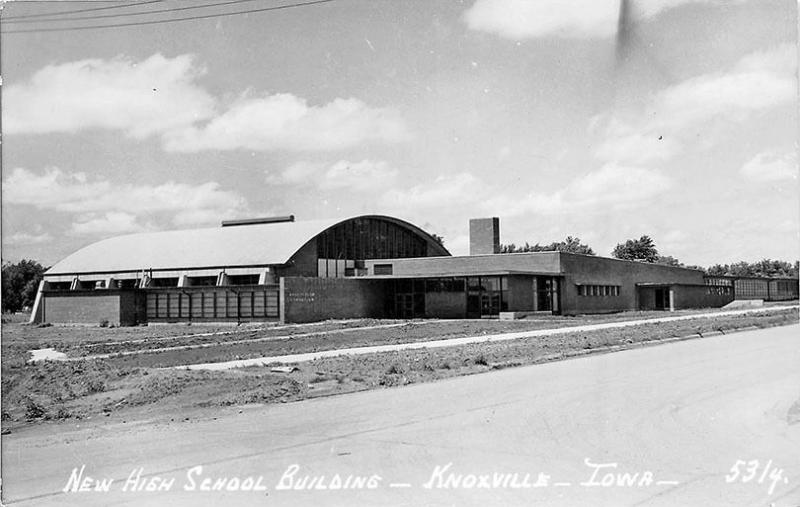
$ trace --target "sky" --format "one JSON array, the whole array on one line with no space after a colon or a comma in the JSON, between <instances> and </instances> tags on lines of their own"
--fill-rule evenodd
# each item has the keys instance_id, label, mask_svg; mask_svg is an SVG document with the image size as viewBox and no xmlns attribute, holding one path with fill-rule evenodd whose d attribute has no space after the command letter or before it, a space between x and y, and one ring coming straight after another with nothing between
<instances>
[{"instance_id":1,"label":"sky","mask_svg":"<svg viewBox=\"0 0 800 507\"><path fill-rule=\"evenodd\" d=\"M2 76L2 262L35 259L48 266L91 242L126 233L218 226L225 219L294 214L298 221L382 213L403 218L441 236L452 254L468 254L468 218L498 216L502 243L550 243L574 235L606 257L617 243L646 234L653 238L660 253L692 265L800 258L800 189L798 185L797 0L629 0L621 16L619 0L418 0L396 1L338 0L276 10L177 22L83 30L40 31L46 29L173 19L289 5L303 0L251 0L222 6L176 11L199 2L154 2L126 8L107 2L7 2L0 16L0 72ZM97 6L116 8L60 15Z\"/></svg>"}]
</instances>

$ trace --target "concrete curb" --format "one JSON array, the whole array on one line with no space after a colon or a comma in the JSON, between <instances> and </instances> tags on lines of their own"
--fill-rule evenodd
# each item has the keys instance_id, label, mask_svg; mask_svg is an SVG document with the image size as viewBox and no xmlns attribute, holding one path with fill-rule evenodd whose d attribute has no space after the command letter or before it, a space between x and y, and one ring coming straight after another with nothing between
<instances>
[{"instance_id":1,"label":"concrete curb","mask_svg":"<svg viewBox=\"0 0 800 507\"><path fill-rule=\"evenodd\" d=\"M440 348L488 342L504 341L589 331L630 327L639 325L751 314L795 309L799 306L768 307L762 308L652 319L647 319L540 330L477 336L388 345L357 347L316 352L257 358L211 363L203 363L170 367L175 369L198 370L225 370L235 368L255 366L264 366L275 363L295 363L348 355L352 356L386 352L396 352L408 350ZM701 337L715 336L723 333L719 331L700 333ZM655 340L656 344L668 341L688 338L669 338L662 340ZM599 347L582 353L591 353L602 349ZM638 342L643 344L648 342Z\"/></svg>"}]
</instances>

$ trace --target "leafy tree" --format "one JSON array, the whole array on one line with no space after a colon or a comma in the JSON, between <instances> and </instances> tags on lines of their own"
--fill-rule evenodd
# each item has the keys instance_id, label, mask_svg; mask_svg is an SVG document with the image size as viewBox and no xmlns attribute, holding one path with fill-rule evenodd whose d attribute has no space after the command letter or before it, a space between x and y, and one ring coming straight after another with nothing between
<instances>
[{"instance_id":1,"label":"leafy tree","mask_svg":"<svg viewBox=\"0 0 800 507\"><path fill-rule=\"evenodd\" d=\"M2 266L2 312L15 312L20 310L26 306L33 306L40 281L46 268L42 266L36 261L24 259L15 264L7 263Z\"/></svg>"},{"instance_id":2,"label":"leafy tree","mask_svg":"<svg viewBox=\"0 0 800 507\"><path fill-rule=\"evenodd\" d=\"M685 267L685 265L676 258L671 256L665 256L659 255L655 262L657 264L675 267Z\"/></svg>"},{"instance_id":3,"label":"leafy tree","mask_svg":"<svg viewBox=\"0 0 800 507\"><path fill-rule=\"evenodd\" d=\"M434 233L430 235L432 236L432 237L437 243L443 247L444 247L444 237Z\"/></svg>"},{"instance_id":4,"label":"leafy tree","mask_svg":"<svg viewBox=\"0 0 800 507\"><path fill-rule=\"evenodd\" d=\"M706 273L711 276L763 277L783 277L794 278L798 276L800 262L796 261L792 263L780 260L764 259L760 261L751 263L746 261L742 261L730 264L716 264L706 269Z\"/></svg>"},{"instance_id":5,"label":"leafy tree","mask_svg":"<svg viewBox=\"0 0 800 507\"><path fill-rule=\"evenodd\" d=\"M579 237L567 236L566 240L559 242L554 242L547 245L541 245L538 243L531 245L526 242L524 246L518 246L512 243L501 245L499 253L537 252L550 251L557 251L589 255L595 255L593 249L587 245L582 243Z\"/></svg>"},{"instance_id":6,"label":"leafy tree","mask_svg":"<svg viewBox=\"0 0 800 507\"><path fill-rule=\"evenodd\" d=\"M648 235L644 235L637 239L630 239L623 243L617 244L612 252L612 256L619 259L654 263L658 261L659 255L653 240Z\"/></svg>"},{"instance_id":7,"label":"leafy tree","mask_svg":"<svg viewBox=\"0 0 800 507\"><path fill-rule=\"evenodd\" d=\"M549 244L546 248L553 248L558 251L580 254L591 255L596 255L592 248L585 244L582 244L580 238L577 237L567 236L563 242Z\"/></svg>"}]
</instances>

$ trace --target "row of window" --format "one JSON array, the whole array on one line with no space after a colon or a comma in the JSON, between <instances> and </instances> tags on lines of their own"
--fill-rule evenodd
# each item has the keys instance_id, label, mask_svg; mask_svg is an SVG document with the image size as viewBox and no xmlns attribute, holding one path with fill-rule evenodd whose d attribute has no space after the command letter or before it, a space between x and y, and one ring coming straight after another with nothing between
<instances>
[{"instance_id":1,"label":"row of window","mask_svg":"<svg viewBox=\"0 0 800 507\"><path fill-rule=\"evenodd\" d=\"M369 259L383 259L413 257L425 257L428 253L426 240L421 236L404 227L386 220L375 218L358 218L341 223L317 236L317 258L358 260Z\"/></svg>"},{"instance_id":2,"label":"row of window","mask_svg":"<svg viewBox=\"0 0 800 507\"><path fill-rule=\"evenodd\" d=\"M460 292L478 293L483 292L502 292L508 290L506 277L502 276L484 276L480 277L445 277L425 279L394 279L394 289L396 293L413 293Z\"/></svg>"},{"instance_id":3,"label":"row of window","mask_svg":"<svg viewBox=\"0 0 800 507\"><path fill-rule=\"evenodd\" d=\"M620 286L614 285L578 285L577 287L579 296L619 296L620 290Z\"/></svg>"},{"instance_id":4,"label":"row of window","mask_svg":"<svg viewBox=\"0 0 800 507\"><path fill-rule=\"evenodd\" d=\"M260 275L256 274L250 275L228 275L226 286L243 286L258 285ZM196 277L187 277L187 286L216 286L217 282L217 276L200 276ZM179 279L178 277L165 277L163 278L152 278L149 287L177 287ZM82 281L78 280L77 288L82 290L101 289L106 289L106 280L92 281ZM128 289L139 288L140 280L138 279L113 280L113 289ZM49 287L52 290L68 290L72 287L72 282L66 281L61 282L50 282Z\"/></svg>"}]
</instances>

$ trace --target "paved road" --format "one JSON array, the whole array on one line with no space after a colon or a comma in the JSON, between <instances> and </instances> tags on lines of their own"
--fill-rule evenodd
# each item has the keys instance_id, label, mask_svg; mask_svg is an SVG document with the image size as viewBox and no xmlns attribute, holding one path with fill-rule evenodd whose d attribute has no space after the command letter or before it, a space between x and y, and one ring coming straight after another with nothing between
<instances>
[{"instance_id":1,"label":"paved road","mask_svg":"<svg viewBox=\"0 0 800 507\"><path fill-rule=\"evenodd\" d=\"M41 427L3 437L3 500L10 505L222 505L535 505L800 505L800 335L798 325L657 346L466 377L429 384L361 393L291 404L221 411L219 419L185 423L122 425L74 429L46 437ZM114 478L108 492L61 493L74 466L94 478ZM185 492L184 485L199 487L203 478L237 477L246 485L263 484L267 491ZM122 491L126 478L139 466L151 481L160 476L162 488L174 480L169 492ZM634 485L619 485L619 473L637 474ZM329 489L283 490L277 486L311 486ZM738 460L758 462L740 464L736 478L730 470ZM362 489L334 489L337 479L340 486L363 485ZM202 464L202 475L195 470L190 483L187 473ZM614 486L590 485L613 480Z\"/></svg>"}]
</instances>

